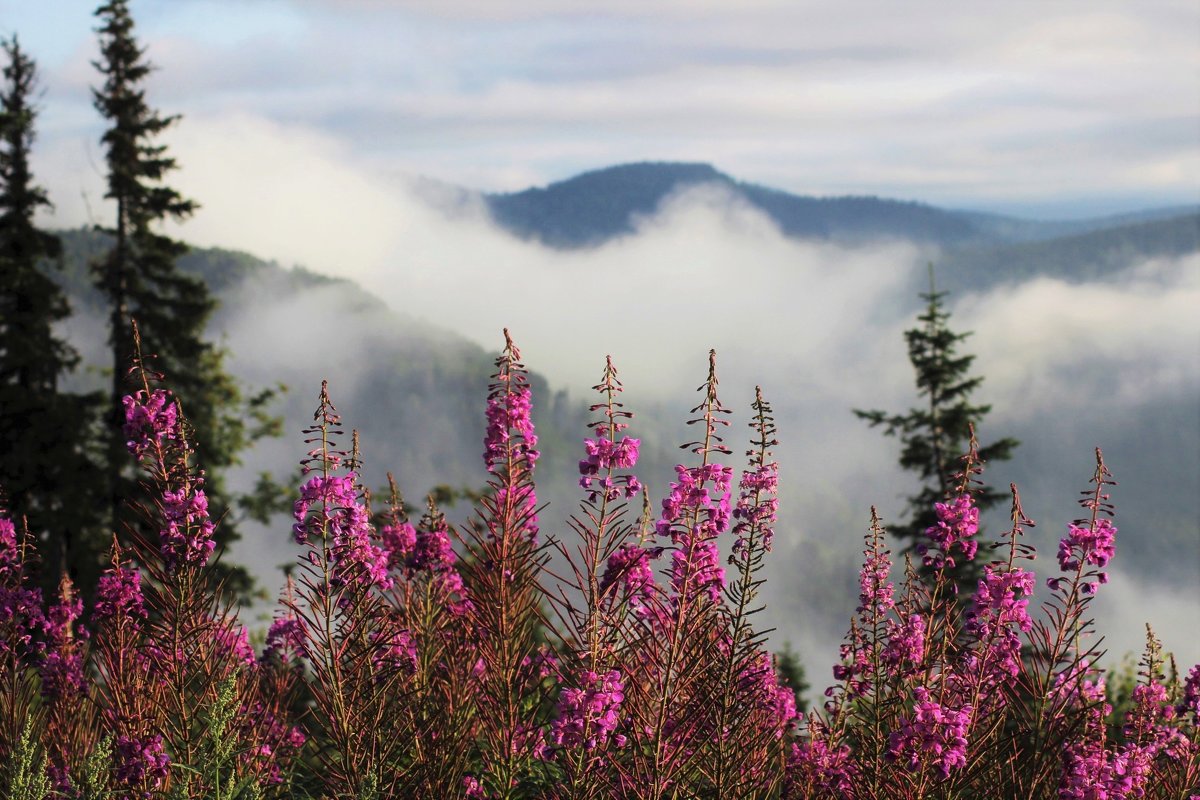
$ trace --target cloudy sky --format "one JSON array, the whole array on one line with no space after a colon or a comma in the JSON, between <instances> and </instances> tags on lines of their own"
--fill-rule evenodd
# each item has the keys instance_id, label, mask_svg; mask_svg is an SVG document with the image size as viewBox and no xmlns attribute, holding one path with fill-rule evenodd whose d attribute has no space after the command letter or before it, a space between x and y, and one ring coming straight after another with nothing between
<instances>
[{"instance_id":1,"label":"cloudy sky","mask_svg":"<svg viewBox=\"0 0 1200 800\"><path fill-rule=\"evenodd\" d=\"M228 131L231 145L239 125L267 126L283 139L312 141L374 173L422 175L485 190L519 189L613 163L645 159L707 161L740 178L803 193L881 195L1047 216L1113 211L1200 200L1200 7L1189 0L943 3L680 0L526 0L520 3L479 0L133 0L139 33L159 71L152 81L151 101L164 112L184 114L184 124ZM78 172L102 161L88 91L95 82L94 0L0 0L0 34L18 33L43 71L41 137L45 151ZM82 212L74 200L86 189L63 173L52 187L72 197L61 211L69 218Z\"/></svg>"}]
</instances>

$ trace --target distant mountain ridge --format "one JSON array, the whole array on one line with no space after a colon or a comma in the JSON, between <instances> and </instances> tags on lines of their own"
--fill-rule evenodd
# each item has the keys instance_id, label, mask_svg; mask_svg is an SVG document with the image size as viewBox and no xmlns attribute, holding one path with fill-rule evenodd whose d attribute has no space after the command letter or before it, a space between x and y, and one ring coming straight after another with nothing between
<instances>
[{"instance_id":1,"label":"distant mountain ridge","mask_svg":"<svg viewBox=\"0 0 1200 800\"><path fill-rule=\"evenodd\" d=\"M701 185L718 185L770 218L785 236L803 240L829 241L852 246L900 240L939 248L939 281L944 275L947 288L987 285L1042 274L1072 281L1091 279L1119 270L1135 260L1179 256L1200 250L1200 206L1177 206L1081 220L1042 221L971 211L949 210L923 203L868 196L808 197L737 180L705 163L669 162L640 162L599 169L539 188L482 195L494 222L514 236L565 250L593 247L636 232L639 221L656 213L670 196Z\"/></svg>"}]
</instances>

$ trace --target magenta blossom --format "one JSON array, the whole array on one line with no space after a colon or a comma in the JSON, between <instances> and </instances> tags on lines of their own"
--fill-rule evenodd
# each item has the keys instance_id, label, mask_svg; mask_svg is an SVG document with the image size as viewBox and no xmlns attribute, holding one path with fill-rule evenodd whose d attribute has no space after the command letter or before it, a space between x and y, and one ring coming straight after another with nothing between
<instances>
[{"instance_id":1,"label":"magenta blossom","mask_svg":"<svg viewBox=\"0 0 1200 800\"><path fill-rule=\"evenodd\" d=\"M918 551L923 557L924 565L936 568L953 567L957 564L951 552L956 544L965 560L972 560L977 552L978 542L972 538L978 531L979 523L979 509L974 506L972 497L965 493L947 503L934 503L938 522L925 530L936 550L932 553L929 545L923 544L918 547Z\"/></svg>"},{"instance_id":2,"label":"magenta blossom","mask_svg":"<svg viewBox=\"0 0 1200 800\"><path fill-rule=\"evenodd\" d=\"M621 672L613 670L601 675L587 670L579 682L582 688L563 688L558 703L558 716L551 724L549 740L556 747L593 749L607 744L611 737L618 747L625 745L625 736L614 734L620 721L619 713L624 697L624 688Z\"/></svg>"},{"instance_id":3,"label":"magenta blossom","mask_svg":"<svg viewBox=\"0 0 1200 800\"><path fill-rule=\"evenodd\" d=\"M125 408L125 421L123 432L127 439L127 449L140 459L153 446L160 444L165 440L178 438L177 428L179 421L177 406L168 391L161 389L156 389L148 395L144 390L122 397Z\"/></svg>"},{"instance_id":4,"label":"magenta blossom","mask_svg":"<svg viewBox=\"0 0 1200 800\"><path fill-rule=\"evenodd\" d=\"M160 549L167 571L173 571L181 565L190 566L202 566L207 563L215 548L213 537L215 526L209 517L208 502L202 487L204 477L198 476L176 491L166 490L163 494L161 505L166 527L160 531Z\"/></svg>"},{"instance_id":5,"label":"magenta blossom","mask_svg":"<svg viewBox=\"0 0 1200 800\"><path fill-rule=\"evenodd\" d=\"M128 567L116 566L103 574L98 580L94 610L94 619L98 621L117 618L132 617L146 618L139 572L136 567Z\"/></svg>"},{"instance_id":6,"label":"magenta blossom","mask_svg":"<svg viewBox=\"0 0 1200 800\"><path fill-rule=\"evenodd\" d=\"M968 742L966 737L970 724L972 710L969 705L956 710L942 705L930 698L928 690L918 686L914 691L915 702L912 716L903 718L901 729L889 735L888 756L902 762L911 770L935 769L943 779L948 778L952 770L963 768L966 764Z\"/></svg>"},{"instance_id":7,"label":"magenta blossom","mask_svg":"<svg viewBox=\"0 0 1200 800\"><path fill-rule=\"evenodd\" d=\"M1068 535L1059 541L1058 558L1061 570L1066 573L1073 573L1081 570L1084 564L1090 564L1097 567L1105 567L1115 552L1115 543L1116 527L1107 518L1097 518L1093 524L1083 525L1073 523L1068 526ZM1098 572L1095 581L1085 580L1080 587L1083 594L1094 594L1097 585L1107 583L1108 579L1107 572ZM1046 582L1053 589L1057 589L1063 579L1053 578Z\"/></svg>"},{"instance_id":8,"label":"magenta blossom","mask_svg":"<svg viewBox=\"0 0 1200 800\"><path fill-rule=\"evenodd\" d=\"M618 551L609 556L604 574L600 583L600 591L602 595L608 592L613 585L624 586L629 595L629 605L635 614L643 615L646 609L645 602L653 597L655 585L655 577L650 561L662 553L660 548L653 551L632 544L624 544ZM610 595L606 600L606 605L611 606L614 600Z\"/></svg>"},{"instance_id":9,"label":"magenta blossom","mask_svg":"<svg viewBox=\"0 0 1200 800\"><path fill-rule=\"evenodd\" d=\"M495 472L507 459L507 452L514 430L522 439L514 448L514 457L525 457L531 465L539 456L536 450L537 438L532 420L532 395L528 386L516 386L489 399L486 412L487 424L485 435L485 451L483 456L489 472Z\"/></svg>"}]
</instances>

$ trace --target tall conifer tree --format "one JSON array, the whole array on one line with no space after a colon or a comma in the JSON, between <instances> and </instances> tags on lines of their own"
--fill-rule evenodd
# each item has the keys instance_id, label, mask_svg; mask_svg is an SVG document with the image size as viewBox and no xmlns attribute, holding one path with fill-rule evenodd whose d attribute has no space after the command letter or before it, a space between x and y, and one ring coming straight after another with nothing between
<instances>
[{"instance_id":1,"label":"tall conifer tree","mask_svg":"<svg viewBox=\"0 0 1200 800\"><path fill-rule=\"evenodd\" d=\"M60 255L59 239L34 225L37 210L51 206L45 192L34 184L29 162L36 112L30 98L37 84L36 68L15 37L0 44L6 58L3 93L0 97L0 288L0 442L7 453L0 461L0 488L7 494L5 505L15 519L26 518L30 530L45 542L46 584L56 584L60 564L72 564L75 579L89 580L98 570L99 532L90 514L103 490L102 474L87 452L97 398L63 392L58 381L78 363L78 354L55 331L53 326L71 313L63 290L45 273L45 262Z\"/></svg>"},{"instance_id":2,"label":"tall conifer tree","mask_svg":"<svg viewBox=\"0 0 1200 800\"><path fill-rule=\"evenodd\" d=\"M918 319L921 325L905 332L910 360L915 370L918 395L927 399L924 407L913 408L904 414L893 414L880 410L854 410L855 415L868 421L872 427L883 426L885 435L899 437L903 446L899 464L905 469L917 473L922 483L919 491L908 498L906 519L888 527L891 533L906 543L911 552L925 537L925 531L937 522L933 503L945 501L956 485L955 477L962 469L961 457L967 452L970 426L977 428L991 409L991 404L972 404L970 397L983 381L983 377L968 374L976 356L958 353L958 345L970 336L970 332L957 334L947 326L951 315L944 308L945 292L937 292L932 265L929 270L930 291L921 295L927 306ZM1017 441L1006 437L979 448L980 459L985 462L1009 459ZM981 570L977 560L959 564L953 575L961 588L971 594ZM975 504L982 510L992 507L1010 494L983 486L975 494Z\"/></svg>"},{"instance_id":3,"label":"tall conifer tree","mask_svg":"<svg viewBox=\"0 0 1200 800\"><path fill-rule=\"evenodd\" d=\"M176 260L188 250L185 244L162 234L162 222L186 220L198 206L163 181L178 165L157 138L179 118L162 115L147 104L144 85L153 68L137 41L127 0L111 0L98 7L101 59L94 64L105 79L102 87L93 91L95 107L110 124L102 138L108 170L107 198L116 203L115 225L104 230L114 239L108 256L94 266L96 283L110 305L110 341L114 368L109 405L110 437L107 450L112 518L118 530L131 525L125 502L139 493L121 431L124 415L122 397L132 389L126 379L134 354L131 319L138 323L148 368L165 374L193 427L191 434L197 460L206 470L206 490L218 517L229 505L220 470L238 461L238 454L260 431L250 431L241 413L243 400L238 384L224 371L224 352L204 339L204 328L217 303L203 282L178 270ZM237 537L227 517L218 539L220 545ZM232 583L236 590L250 586L245 572L240 570Z\"/></svg>"}]
</instances>

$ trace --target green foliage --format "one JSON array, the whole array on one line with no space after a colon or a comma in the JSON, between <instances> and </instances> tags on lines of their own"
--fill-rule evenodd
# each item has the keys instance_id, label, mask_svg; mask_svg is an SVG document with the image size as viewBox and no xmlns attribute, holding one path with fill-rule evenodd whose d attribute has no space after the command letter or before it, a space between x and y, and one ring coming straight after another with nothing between
<instances>
[{"instance_id":1,"label":"green foliage","mask_svg":"<svg viewBox=\"0 0 1200 800\"><path fill-rule=\"evenodd\" d=\"M84 762L84 766L76 787L78 794L78 800L103 800L109 796L107 788L112 756L112 736L105 736L88 755Z\"/></svg>"},{"instance_id":2,"label":"green foliage","mask_svg":"<svg viewBox=\"0 0 1200 800\"><path fill-rule=\"evenodd\" d=\"M902 414L893 414L880 410L854 410L857 416L868 421L872 427L882 426L886 436L899 436L902 446L899 465L919 476L922 488L908 498L907 518L889 527L890 532L907 544L910 553L923 538L925 530L937 522L934 505L948 497L956 483L955 477L962 469L958 458L966 451L972 429L978 426L991 409L990 405L972 403L970 398L983 381L982 377L969 375L974 355L959 355L958 347L971 333L955 333L949 326L950 313L944 309L945 293L936 290L932 265L930 265L930 292L921 295L927 306L918 319L921 325L905 332L910 360L915 370L918 395L927 399L925 407L913 408ZM1009 459L1018 442L1011 438L1003 438L978 449L979 461L986 462ZM953 575L957 583L972 593L981 569L973 560L960 565ZM984 511L1005 499L1008 494L980 486L974 494L975 505Z\"/></svg>"},{"instance_id":3,"label":"green foliage","mask_svg":"<svg viewBox=\"0 0 1200 800\"><path fill-rule=\"evenodd\" d=\"M207 722L198 753L191 764L176 764L175 768L180 769L184 774L175 784L170 795L171 799L188 800L200 793L211 800L259 800L263 795L262 789L252 777L239 777L237 773L237 744L239 740L232 729L238 710L237 673L228 676L218 687L215 701L207 711Z\"/></svg>"},{"instance_id":4,"label":"green foliage","mask_svg":"<svg viewBox=\"0 0 1200 800\"><path fill-rule=\"evenodd\" d=\"M27 721L25 727L10 761L10 771L4 784L6 789L5 797L11 800L42 800L49 792L49 783L46 774L46 758L33 733L32 721Z\"/></svg>"}]
</instances>

